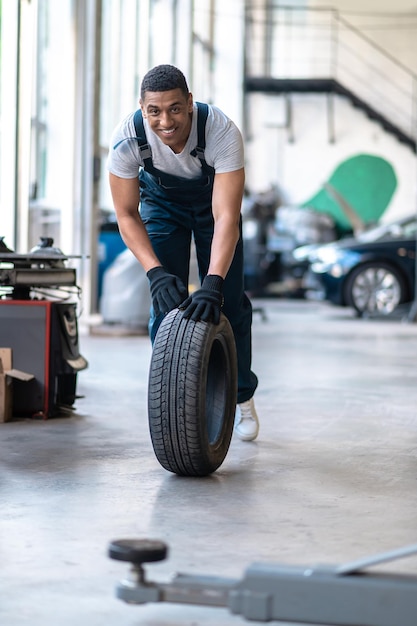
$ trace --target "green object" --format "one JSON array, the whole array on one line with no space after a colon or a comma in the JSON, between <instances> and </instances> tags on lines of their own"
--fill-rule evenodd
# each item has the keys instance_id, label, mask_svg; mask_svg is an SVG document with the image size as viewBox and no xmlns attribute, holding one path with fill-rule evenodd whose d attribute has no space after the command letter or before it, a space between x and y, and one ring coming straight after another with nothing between
<instances>
[{"instance_id":1,"label":"green object","mask_svg":"<svg viewBox=\"0 0 417 626\"><path fill-rule=\"evenodd\" d=\"M328 180L319 191L302 205L331 215L335 221L337 227L341 232L352 230L353 225L343 210L341 206L325 187L329 183L357 215L360 220L365 224L377 222L381 217L388 206L397 186L397 178L393 166L383 158L366 154L360 154L344 161L338 165Z\"/></svg>"}]
</instances>

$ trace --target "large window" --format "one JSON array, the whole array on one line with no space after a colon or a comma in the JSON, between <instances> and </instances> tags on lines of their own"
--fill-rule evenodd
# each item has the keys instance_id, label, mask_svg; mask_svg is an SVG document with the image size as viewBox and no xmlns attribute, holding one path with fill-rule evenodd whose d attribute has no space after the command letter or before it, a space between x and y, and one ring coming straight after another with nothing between
<instances>
[{"instance_id":1,"label":"large window","mask_svg":"<svg viewBox=\"0 0 417 626\"><path fill-rule=\"evenodd\" d=\"M54 75L54 65L60 62L60 56L54 55L53 42L51 35L51 26L61 28L54 21L54 17L48 0L38 0L38 5L35 36L32 94L32 102L29 183L29 222L28 243L29 247L34 245L40 236L47 236L52 237L57 245L61 245L60 238L60 219L61 209L59 200L54 193L51 166L57 156L53 136L51 132L51 118L52 82ZM55 84L57 92L61 91L61 85Z\"/></svg>"},{"instance_id":2,"label":"large window","mask_svg":"<svg viewBox=\"0 0 417 626\"><path fill-rule=\"evenodd\" d=\"M16 165L17 149L16 145L17 111L17 79L18 1L8 0L4 2L0 0L0 236L4 237L9 247L15 248L16 242L15 213L16 193Z\"/></svg>"}]
</instances>

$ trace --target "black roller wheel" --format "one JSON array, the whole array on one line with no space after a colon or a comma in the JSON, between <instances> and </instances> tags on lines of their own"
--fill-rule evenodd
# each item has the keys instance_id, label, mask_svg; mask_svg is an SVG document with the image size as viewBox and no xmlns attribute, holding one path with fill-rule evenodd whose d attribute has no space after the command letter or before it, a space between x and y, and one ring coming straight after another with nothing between
<instances>
[{"instance_id":1,"label":"black roller wheel","mask_svg":"<svg viewBox=\"0 0 417 626\"><path fill-rule=\"evenodd\" d=\"M219 325L200 321L196 322L183 318L181 310L175 309L165 317L155 338L149 374L148 405L149 424L152 443L157 459L164 468L176 474L186 476L205 476L215 471L223 462L229 449L233 428L237 394L237 363L235 343L232 329L226 317L222 313Z\"/></svg>"},{"instance_id":2,"label":"black roller wheel","mask_svg":"<svg viewBox=\"0 0 417 626\"><path fill-rule=\"evenodd\" d=\"M380 262L369 262L355 268L347 279L345 290L345 297L347 304L353 307L360 317L366 314L372 314L389 315L396 309L398 305L406 300L406 287L404 279L397 269L386 263Z\"/></svg>"},{"instance_id":3,"label":"black roller wheel","mask_svg":"<svg viewBox=\"0 0 417 626\"><path fill-rule=\"evenodd\" d=\"M109 545L108 553L111 559L127 562L137 565L149 562L157 562L165 559L168 551L167 545L163 542L158 540L138 539L121 539L112 541Z\"/></svg>"}]
</instances>

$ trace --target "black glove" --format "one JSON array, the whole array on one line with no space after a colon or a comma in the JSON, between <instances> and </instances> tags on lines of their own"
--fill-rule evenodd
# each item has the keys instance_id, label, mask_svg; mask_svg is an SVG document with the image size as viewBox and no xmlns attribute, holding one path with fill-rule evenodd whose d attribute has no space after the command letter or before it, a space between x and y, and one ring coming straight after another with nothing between
<instances>
[{"instance_id":1,"label":"black glove","mask_svg":"<svg viewBox=\"0 0 417 626\"><path fill-rule=\"evenodd\" d=\"M165 271L162 266L158 266L146 272L149 280L153 308L156 315L169 312L179 305L187 296L188 292L180 278Z\"/></svg>"},{"instance_id":2,"label":"black glove","mask_svg":"<svg viewBox=\"0 0 417 626\"><path fill-rule=\"evenodd\" d=\"M183 313L183 317L196 321L201 320L206 322L211 321L215 324L218 324L220 320L220 313L223 302L223 278L217 275L207 275L204 279L201 288L190 295L180 306L181 309L185 309Z\"/></svg>"}]
</instances>

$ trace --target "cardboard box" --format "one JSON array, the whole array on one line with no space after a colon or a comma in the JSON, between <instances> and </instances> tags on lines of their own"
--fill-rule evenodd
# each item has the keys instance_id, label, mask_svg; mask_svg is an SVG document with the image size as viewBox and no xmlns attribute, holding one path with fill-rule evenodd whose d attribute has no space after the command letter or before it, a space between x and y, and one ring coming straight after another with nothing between
<instances>
[{"instance_id":1,"label":"cardboard box","mask_svg":"<svg viewBox=\"0 0 417 626\"><path fill-rule=\"evenodd\" d=\"M31 374L12 368L12 348L0 348L0 423L9 421L12 417L13 413L13 379L18 379L24 381L32 380L35 377Z\"/></svg>"}]
</instances>

